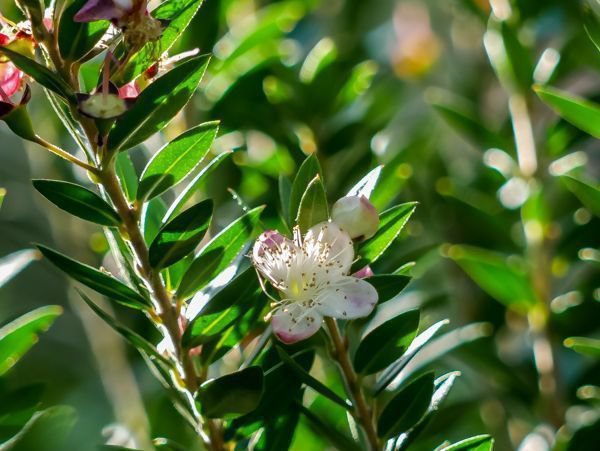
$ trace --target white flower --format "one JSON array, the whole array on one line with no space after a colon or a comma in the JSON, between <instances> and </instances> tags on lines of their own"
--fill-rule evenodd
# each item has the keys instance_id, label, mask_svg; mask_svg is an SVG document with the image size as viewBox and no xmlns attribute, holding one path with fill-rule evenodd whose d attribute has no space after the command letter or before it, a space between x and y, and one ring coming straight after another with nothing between
<instances>
[{"instance_id":1,"label":"white flower","mask_svg":"<svg viewBox=\"0 0 600 451\"><path fill-rule=\"evenodd\" d=\"M318 331L325 316L343 319L352 319L366 316L372 311L378 300L378 294L374 287L365 281L349 275L354 256L353 244L349 235L334 223L324 222L312 227L302 239L298 229L294 229L294 240L289 239L275 231L266 231L257 240L253 248L252 259L254 265L261 275L276 289L280 292L281 298L273 303L274 307L270 314L273 330L277 337L285 343L293 343L307 338Z\"/></svg>"}]
</instances>

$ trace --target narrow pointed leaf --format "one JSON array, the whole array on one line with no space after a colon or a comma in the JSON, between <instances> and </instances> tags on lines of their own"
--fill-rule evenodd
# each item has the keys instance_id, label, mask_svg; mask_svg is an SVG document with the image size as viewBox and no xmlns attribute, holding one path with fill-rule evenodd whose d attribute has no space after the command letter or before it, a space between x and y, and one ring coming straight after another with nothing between
<instances>
[{"instance_id":1,"label":"narrow pointed leaf","mask_svg":"<svg viewBox=\"0 0 600 451\"><path fill-rule=\"evenodd\" d=\"M56 74L49 69L33 60L15 51L11 50L6 47L0 47L0 53L4 53L16 66L45 88L58 94L67 100L74 101L75 97L73 90Z\"/></svg>"},{"instance_id":2,"label":"narrow pointed leaf","mask_svg":"<svg viewBox=\"0 0 600 451\"><path fill-rule=\"evenodd\" d=\"M596 215L600 217L600 189L590 184L570 176L561 177L569 190L578 197L581 202Z\"/></svg>"},{"instance_id":3,"label":"narrow pointed leaf","mask_svg":"<svg viewBox=\"0 0 600 451\"><path fill-rule=\"evenodd\" d=\"M88 189L76 184L57 180L39 180L33 180L34 187L46 198L60 208L77 217L100 225L116 227L120 225L121 220L117 212L104 200L97 194Z\"/></svg>"},{"instance_id":4,"label":"narrow pointed leaf","mask_svg":"<svg viewBox=\"0 0 600 451\"><path fill-rule=\"evenodd\" d=\"M290 223L292 223L296 220L302 198L308 186L314 178L318 175L322 177L322 171L316 154L312 154L307 157L300 167L292 184L290 195L289 213L290 215Z\"/></svg>"},{"instance_id":5,"label":"narrow pointed leaf","mask_svg":"<svg viewBox=\"0 0 600 451\"><path fill-rule=\"evenodd\" d=\"M354 366L359 373L368 374L374 373L383 369L400 357L407 349L415 337L417 332L420 317L419 310L409 310L381 324L369 331L359 344L354 357Z\"/></svg>"},{"instance_id":6,"label":"narrow pointed leaf","mask_svg":"<svg viewBox=\"0 0 600 451\"><path fill-rule=\"evenodd\" d=\"M138 177L134 166L128 153L122 152L116 156L115 171L120 181L121 185L128 200L132 202L137 199L138 181Z\"/></svg>"},{"instance_id":7,"label":"narrow pointed leaf","mask_svg":"<svg viewBox=\"0 0 600 451\"><path fill-rule=\"evenodd\" d=\"M377 275L364 279L376 288L378 295L378 304L386 303L397 295L407 286L411 279L410 277L402 275L393 275L388 274L384 275Z\"/></svg>"},{"instance_id":8,"label":"narrow pointed leaf","mask_svg":"<svg viewBox=\"0 0 600 451\"><path fill-rule=\"evenodd\" d=\"M556 111L564 119L580 129L597 138L600 138L600 106L593 102L557 89L546 86L536 86L535 91L542 100Z\"/></svg>"},{"instance_id":9,"label":"narrow pointed leaf","mask_svg":"<svg viewBox=\"0 0 600 451\"><path fill-rule=\"evenodd\" d=\"M259 287L254 268L248 268L210 298L206 304L194 319L188 324L182 339L182 344L186 347L192 347L209 342L222 333L250 309L256 307L258 302Z\"/></svg>"},{"instance_id":10,"label":"narrow pointed leaf","mask_svg":"<svg viewBox=\"0 0 600 451\"><path fill-rule=\"evenodd\" d=\"M494 442L493 438L488 435L480 435L469 438L448 446L441 448L440 451L492 451Z\"/></svg>"},{"instance_id":11,"label":"narrow pointed leaf","mask_svg":"<svg viewBox=\"0 0 600 451\"><path fill-rule=\"evenodd\" d=\"M429 407L433 393L434 387L434 378L433 373L427 373L408 384L397 392L394 396L383 409L377 421L377 431L379 436L383 438L390 438L407 431L419 422Z\"/></svg>"},{"instance_id":12,"label":"narrow pointed leaf","mask_svg":"<svg viewBox=\"0 0 600 451\"><path fill-rule=\"evenodd\" d=\"M207 176L213 171L227 158L234 152L231 151L226 151L221 153L214 158L201 170L178 196L169 208L163 220L164 223L174 215L178 213L200 188L205 181Z\"/></svg>"},{"instance_id":13,"label":"narrow pointed leaf","mask_svg":"<svg viewBox=\"0 0 600 451\"><path fill-rule=\"evenodd\" d=\"M368 262L374 262L379 259L390 245L394 242L413 213L416 207L416 203L412 202L395 206L384 212L380 215L380 224L377 233L360 247L358 252L361 258Z\"/></svg>"},{"instance_id":14,"label":"narrow pointed leaf","mask_svg":"<svg viewBox=\"0 0 600 451\"><path fill-rule=\"evenodd\" d=\"M62 313L63 309L59 306L46 306L39 308L20 317L8 324L0 328L0 377L8 371L38 340L38 336L41 332L45 332Z\"/></svg>"},{"instance_id":15,"label":"narrow pointed leaf","mask_svg":"<svg viewBox=\"0 0 600 451\"><path fill-rule=\"evenodd\" d=\"M39 253L35 250L27 249L14 252L1 258L0 259L0 287L6 284L30 264L31 262L40 258Z\"/></svg>"},{"instance_id":16,"label":"narrow pointed leaf","mask_svg":"<svg viewBox=\"0 0 600 451\"><path fill-rule=\"evenodd\" d=\"M298 214L296 218L296 223L304 233L314 225L329 219L329 215L325 189L319 175L317 175L309 184L301 200L298 210Z\"/></svg>"},{"instance_id":17,"label":"narrow pointed leaf","mask_svg":"<svg viewBox=\"0 0 600 451\"><path fill-rule=\"evenodd\" d=\"M293 359L288 354L281 346L276 346L277 353L283 362L292 369L297 376L308 386L320 394L347 410L352 410L352 405L318 380L313 377Z\"/></svg>"},{"instance_id":18,"label":"narrow pointed leaf","mask_svg":"<svg viewBox=\"0 0 600 451\"><path fill-rule=\"evenodd\" d=\"M254 366L210 380L201 385L196 395L196 399L200 406L200 410L207 418L230 418L250 413L257 408L261 400L264 387L264 378L262 369L258 366Z\"/></svg>"},{"instance_id":19,"label":"narrow pointed leaf","mask_svg":"<svg viewBox=\"0 0 600 451\"><path fill-rule=\"evenodd\" d=\"M215 138L218 130L218 122L208 122L195 127L182 134L166 145L155 154L144 170L141 176L137 195L140 200L150 199L159 195L177 184L190 174L208 153Z\"/></svg>"},{"instance_id":20,"label":"narrow pointed leaf","mask_svg":"<svg viewBox=\"0 0 600 451\"><path fill-rule=\"evenodd\" d=\"M218 234L201 250L184 275L177 291L177 297L181 299L188 298L204 287L220 273L231 264L247 242L252 238L253 231L258 223L263 207L257 207L236 220Z\"/></svg>"},{"instance_id":21,"label":"narrow pointed leaf","mask_svg":"<svg viewBox=\"0 0 600 451\"><path fill-rule=\"evenodd\" d=\"M79 262L42 245L37 245L39 249L46 258L57 267L77 281L121 304L125 306L137 309L144 309L150 306L148 301L131 288L111 276L92 267Z\"/></svg>"},{"instance_id":22,"label":"narrow pointed leaf","mask_svg":"<svg viewBox=\"0 0 600 451\"><path fill-rule=\"evenodd\" d=\"M172 69L155 81L138 96L133 107L118 119L109 136L108 141L110 150L125 150L141 143L154 134L162 130L187 103L191 98L204 74L210 59L207 55L194 57Z\"/></svg>"},{"instance_id":23,"label":"narrow pointed leaf","mask_svg":"<svg viewBox=\"0 0 600 451\"><path fill-rule=\"evenodd\" d=\"M379 165L362 178L359 182L350 189L346 195L347 196L363 196L369 198L374 190L384 165Z\"/></svg>"},{"instance_id":24,"label":"narrow pointed leaf","mask_svg":"<svg viewBox=\"0 0 600 451\"><path fill-rule=\"evenodd\" d=\"M163 226L149 248L149 255L150 263L154 268L161 269L172 265L194 251L202 239L210 224L212 214L213 204L212 200L206 200L188 209Z\"/></svg>"}]
</instances>

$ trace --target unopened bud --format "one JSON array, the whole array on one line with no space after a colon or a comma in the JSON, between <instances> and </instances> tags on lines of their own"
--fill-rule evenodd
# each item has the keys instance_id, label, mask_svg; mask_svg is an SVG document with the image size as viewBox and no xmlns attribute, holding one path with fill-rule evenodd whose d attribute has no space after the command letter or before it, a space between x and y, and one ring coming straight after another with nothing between
<instances>
[{"instance_id":1,"label":"unopened bud","mask_svg":"<svg viewBox=\"0 0 600 451\"><path fill-rule=\"evenodd\" d=\"M271 253L276 251L281 245L285 241L285 237L277 231L273 230L267 230L260 235L257 239L254 245L253 250L253 257L255 260L263 257L267 253Z\"/></svg>"},{"instance_id":2,"label":"unopened bud","mask_svg":"<svg viewBox=\"0 0 600 451\"><path fill-rule=\"evenodd\" d=\"M336 223L339 227L349 234L353 240L364 240L373 236L377 231L379 224L379 218L377 210L365 196L348 196L340 199L334 204L331 213L332 221Z\"/></svg>"}]
</instances>

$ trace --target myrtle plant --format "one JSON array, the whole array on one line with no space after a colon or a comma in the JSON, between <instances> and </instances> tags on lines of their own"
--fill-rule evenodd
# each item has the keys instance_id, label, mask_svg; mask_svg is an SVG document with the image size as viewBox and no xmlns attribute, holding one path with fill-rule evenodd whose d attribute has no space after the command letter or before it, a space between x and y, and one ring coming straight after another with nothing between
<instances>
[{"instance_id":1,"label":"myrtle plant","mask_svg":"<svg viewBox=\"0 0 600 451\"><path fill-rule=\"evenodd\" d=\"M280 206L249 206L234 192L243 213L219 231L212 199L198 200L201 186L231 151L212 156L210 151L218 134L219 122L204 122L183 132L154 152L139 176L127 154L132 148L164 138L162 132L190 101L206 71L211 57L194 51L168 57L168 51L199 10L202 0L56 0L46 10L41 0L19 0L25 21L17 23L3 17L0 38L0 117L15 134L64 159L87 175L91 187L65 180L34 179L33 185L47 200L76 217L102 226L119 272L89 266L41 244L37 248L46 259L79 283L147 321L162 339L152 339L145 328L130 329L80 289L82 300L139 351L197 437L196 447L209 450L240 449L288 449L301 416L337 449L407 449L427 426L459 374L454 372L437 376L421 370L432 360L424 353L447 320L428 324L418 309L393 302L410 280L410 261L390 273L375 273L373 265L393 254L398 238L417 205L403 202L379 213L369 199L383 170L377 166L331 207L317 153L308 151L292 180L280 177ZM57 115L79 149L72 153L41 137L27 111L28 101L42 89ZM443 443L439 449L491 449L493 441L489 436L478 436L456 444ZM326 418L313 410L308 399L317 396L336 413ZM164 438L154 442L163 447Z\"/></svg>"}]
</instances>

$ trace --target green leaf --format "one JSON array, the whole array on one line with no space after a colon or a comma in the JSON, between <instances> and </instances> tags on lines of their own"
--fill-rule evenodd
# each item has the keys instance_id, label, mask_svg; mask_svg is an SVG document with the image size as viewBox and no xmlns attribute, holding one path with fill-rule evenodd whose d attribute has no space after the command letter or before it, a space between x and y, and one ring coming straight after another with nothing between
<instances>
[{"instance_id":1,"label":"green leaf","mask_svg":"<svg viewBox=\"0 0 600 451\"><path fill-rule=\"evenodd\" d=\"M577 96L572 95L560 90L546 86L535 86L534 89L538 96L558 113L563 118L567 121L596 138L600 138L600 105Z\"/></svg>"},{"instance_id":2,"label":"green leaf","mask_svg":"<svg viewBox=\"0 0 600 451\"><path fill-rule=\"evenodd\" d=\"M290 203L289 207L290 223L294 223L297 217L302 198L308 187L311 182L318 175L322 177L322 171L317 156L313 153L305 159L300 167L292 184L290 195Z\"/></svg>"},{"instance_id":3,"label":"green leaf","mask_svg":"<svg viewBox=\"0 0 600 451\"><path fill-rule=\"evenodd\" d=\"M105 20L84 23L75 21L74 17L78 11L82 8L88 0L71 0L64 10L60 18L58 30L58 41L60 53L63 58L68 61L75 62L81 60L91 51L104 35L110 26L110 22Z\"/></svg>"},{"instance_id":4,"label":"green leaf","mask_svg":"<svg viewBox=\"0 0 600 451\"><path fill-rule=\"evenodd\" d=\"M279 195L281 206L281 214L283 218L287 218L285 220L290 217L289 208L292 188L290 180L284 174L280 174L278 181L278 187Z\"/></svg>"},{"instance_id":5,"label":"green leaf","mask_svg":"<svg viewBox=\"0 0 600 451\"><path fill-rule=\"evenodd\" d=\"M117 323L116 320L95 304L86 294L79 290L77 290L79 294L86 304L104 321L114 330L118 333L128 342L140 352L144 353L154 360L161 364L165 368L170 369L172 364L157 350L155 346L143 337L135 332Z\"/></svg>"},{"instance_id":6,"label":"green leaf","mask_svg":"<svg viewBox=\"0 0 600 451\"><path fill-rule=\"evenodd\" d=\"M142 310L150 306L150 303L143 297L131 288L111 276L92 267L79 262L42 245L36 245L47 259L61 270L79 282L117 302L125 306Z\"/></svg>"},{"instance_id":7,"label":"green leaf","mask_svg":"<svg viewBox=\"0 0 600 451\"><path fill-rule=\"evenodd\" d=\"M363 196L369 199L376 186L384 166L380 165L373 169L366 175L356 184L349 190L346 196Z\"/></svg>"},{"instance_id":8,"label":"green leaf","mask_svg":"<svg viewBox=\"0 0 600 451\"><path fill-rule=\"evenodd\" d=\"M600 24L596 16L590 7L584 7L583 16L584 27L587 34L590 39L598 51L600 51Z\"/></svg>"},{"instance_id":9,"label":"green leaf","mask_svg":"<svg viewBox=\"0 0 600 451\"><path fill-rule=\"evenodd\" d=\"M168 24L162 31L161 35L158 41L148 43L130 59L130 61L113 77L113 81L120 85L124 84L136 78L149 68L153 63L157 61L159 56L167 52L185 30L202 4L203 0L164 0L152 13L153 17Z\"/></svg>"},{"instance_id":10,"label":"green leaf","mask_svg":"<svg viewBox=\"0 0 600 451\"><path fill-rule=\"evenodd\" d=\"M479 435L461 441L446 447L441 448L440 451L492 451L494 442L493 438L488 435Z\"/></svg>"},{"instance_id":11,"label":"green leaf","mask_svg":"<svg viewBox=\"0 0 600 451\"><path fill-rule=\"evenodd\" d=\"M0 47L0 52L4 53L16 66L45 88L58 94L69 101L74 102L75 98L74 92L66 82L56 74L44 66L25 56L6 47Z\"/></svg>"},{"instance_id":12,"label":"green leaf","mask_svg":"<svg viewBox=\"0 0 600 451\"><path fill-rule=\"evenodd\" d=\"M247 242L252 238L252 233L259 221L261 212L265 207L258 207L248 212L236 220L214 237L200 252L184 275L177 291L177 298L186 299L202 289L220 273L231 264Z\"/></svg>"},{"instance_id":13,"label":"green leaf","mask_svg":"<svg viewBox=\"0 0 600 451\"><path fill-rule=\"evenodd\" d=\"M169 208L163 221L167 220L182 209L185 205L199 190L208 175L213 171L227 158L234 152L230 151L226 151L219 154L210 161L194 178L178 196Z\"/></svg>"},{"instance_id":14,"label":"green leaf","mask_svg":"<svg viewBox=\"0 0 600 451\"><path fill-rule=\"evenodd\" d=\"M316 434L327 438L331 445L335 447L334 449L349 451L361 451L362 448L352 439L341 432L329 421L326 422L309 409L305 407L299 402L298 407L300 411L309 421Z\"/></svg>"},{"instance_id":15,"label":"green leaf","mask_svg":"<svg viewBox=\"0 0 600 451\"><path fill-rule=\"evenodd\" d=\"M109 150L125 150L143 142L152 135L162 130L187 103L191 98L204 74L210 60L208 56L202 55L190 59L171 70L152 83L137 98L134 106L118 119L108 138Z\"/></svg>"},{"instance_id":16,"label":"green leaf","mask_svg":"<svg viewBox=\"0 0 600 451\"><path fill-rule=\"evenodd\" d=\"M383 409L377 421L377 427L378 435L383 438L390 438L407 431L417 424L426 412L430 404L434 388L434 377L433 373L427 373L400 389Z\"/></svg>"},{"instance_id":17,"label":"green leaf","mask_svg":"<svg viewBox=\"0 0 600 451\"><path fill-rule=\"evenodd\" d=\"M47 180L37 179L32 182L37 191L57 206L71 214L80 218L100 225L117 227L121 224L121 220L117 212L105 201L100 196L88 189L76 184L57 180Z\"/></svg>"},{"instance_id":18,"label":"green leaf","mask_svg":"<svg viewBox=\"0 0 600 451\"><path fill-rule=\"evenodd\" d=\"M209 300L195 318L188 325L182 338L182 344L186 347L194 347L211 341L244 315L249 309L259 306L258 301L259 286L257 277L253 268L248 268L225 286L213 296Z\"/></svg>"},{"instance_id":19,"label":"green leaf","mask_svg":"<svg viewBox=\"0 0 600 451\"><path fill-rule=\"evenodd\" d=\"M208 153L217 134L218 128L218 122L208 122L195 127L185 132L166 145L155 154L144 170L141 176L137 195L139 200L149 199L157 196L176 185L191 173Z\"/></svg>"},{"instance_id":20,"label":"green leaf","mask_svg":"<svg viewBox=\"0 0 600 451\"><path fill-rule=\"evenodd\" d=\"M469 276L482 289L489 295L507 306L523 311L527 310L538 302L530 280L529 275L525 269L514 263L506 256L470 246L454 246L449 250L449 255Z\"/></svg>"},{"instance_id":21,"label":"green leaf","mask_svg":"<svg viewBox=\"0 0 600 451\"><path fill-rule=\"evenodd\" d=\"M567 347L581 354L592 357L596 358L600 358L600 340L596 339L589 338L583 337L570 337L564 340L564 345Z\"/></svg>"},{"instance_id":22,"label":"green leaf","mask_svg":"<svg viewBox=\"0 0 600 451\"><path fill-rule=\"evenodd\" d=\"M407 311L372 328L366 334L359 344L354 357L354 366L357 372L365 374L373 374L385 368L390 364L403 355L415 337L417 332L420 316L419 311L417 309Z\"/></svg>"},{"instance_id":23,"label":"green leaf","mask_svg":"<svg viewBox=\"0 0 600 451\"><path fill-rule=\"evenodd\" d=\"M288 354L281 346L276 345L276 349L278 354L281 359L302 381L304 383L320 394L347 410L351 410L352 406L350 403L342 398L335 392L313 377L293 359Z\"/></svg>"},{"instance_id":24,"label":"green leaf","mask_svg":"<svg viewBox=\"0 0 600 451\"><path fill-rule=\"evenodd\" d=\"M206 200L191 207L180 214L163 226L149 248L149 255L150 263L154 268L161 269L170 266L174 264L189 254L193 252L202 239L211 222L213 206L212 200Z\"/></svg>"},{"instance_id":25,"label":"green leaf","mask_svg":"<svg viewBox=\"0 0 600 451\"><path fill-rule=\"evenodd\" d=\"M364 280L374 286L378 293L378 304L382 304L393 298L397 295L407 286L411 279L410 277L403 275L389 275L375 275Z\"/></svg>"},{"instance_id":26,"label":"green leaf","mask_svg":"<svg viewBox=\"0 0 600 451\"><path fill-rule=\"evenodd\" d=\"M158 234L161 228L164 224L163 219L166 213L167 209L166 203L159 196L143 204L142 215L142 227L144 238L147 243L152 243Z\"/></svg>"},{"instance_id":27,"label":"green leaf","mask_svg":"<svg viewBox=\"0 0 600 451\"><path fill-rule=\"evenodd\" d=\"M115 165L115 171L120 181L121 185L128 200L132 202L136 200L138 187L138 177L134 166L128 153L122 152L117 155Z\"/></svg>"},{"instance_id":28,"label":"green leaf","mask_svg":"<svg viewBox=\"0 0 600 451\"><path fill-rule=\"evenodd\" d=\"M33 261L39 259L39 253L35 250L27 249L25 250L17 251L0 258L0 288L11 280L29 265Z\"/></svg>"},{"instance_id":29,"label":"green leaf","mask_svg":"<svg viewBox=\"0 0 600 451\"><path fill-rule=\"evenodd\" d=\"M583 181L570 176L563 176L561 178L569 190L575 194L584 205L588 208L596 215L600 217L600 189Z\"/></svg>"},{"instance_id":30,"label":"green leaf","mask_svg":"<svg viewBox=\"0 0 600 451\"><path fill-rule=\"evenodd\" d=\"M406 223L413 213L416 207L416 202L411 202L398 205L383 212L380 216L380 224L377 233L360 247L358 252L361 258L370 263L374 262L380 258L388 247L391 245L398 236Z\"/></svg>"},{"instance_id":31,"label":"green leaf","mask_svg":"<svg viewBox=\"0 0 600 451\"><path fill-rule=\"evenodd\" d=\"M77 420L76 410L69 406L55 406L35 414L20 432L14 437L7 442L3 444L3 449L15 451L47 450L52 451L64 450L67 439L71 431Z\"/></svg>"},{"instance_id":32,"label":"green leaf","mask_svg":"<svg viewBox=\"0 0 600 451\"><path fill-rule=\"evenodd\" d=\"M0 328L0 377L8 371L38 340L38 336L41 332L45 332L52 325L56 318L62 314L63 310L61 306L46 306L39 308L20 317L8 324Z\"/></svg>"},{"instance_id":33,"label":"green leaf","mask_svg":"<svg viewBox=\"0 0 600 451\"><path fill-rule=\"evenodd\" d=\"M4 443L19 432L33 416L40 405L44 391L44 387L42 383L20 387L15 390L11 390L7 391L3 390L0 393L0 443Z\"/></svg>"},{"instance_id":34,"label":"green leaf","mask_svg":"<svg viewBox=\"0 0 600 451\"><path fill-rule=\"evenodd\" d=\"M513 79L520 87L524 92L528 92L533 81L533 65L530 56L531 52L523 46L518 37L517 30L512 28L507 21L500 22L500 32L503 40L504 48L511 70Z\"/></svg>"},{"instance_id":35,"label":"green leaf","mask_svg":"<svg viewBox=\"0 0 600 451\"><path fill-rule=\"evenodd\" d=\"M413 340L408 348L402 356L385 370L378 379L374 389L374 395L378 396L396 377L417 354L437 333L440 329L449 323L449 320L445 319L434 324L421 333Z\"/></svg>"},{"instance_id":36,"label":"green leaf","mask_svg":"<svg viewBox=\"0 0 600 451\"><path fill-rule=\"evenodd\" d=\"M196 399L200 404L200 410L207 418L231 418L249 413L256 409L260 402L262 396L264 383L264 378L262 369L256 365L215 379L210 380L201 385L196 395Z\"/></svg>"},{"instance_id":37,"label":"green leaf","mask_svg":"<svg viewBox=\"0 0 600 451\"><path fill-rule=\"evenodd\" d=\"M296 222L302 231L305 232L314 225L329 219L329 214L327 200L324 186L318 174L309 184L301 200L296 218Z\"/></svg>"}]
</instances>

